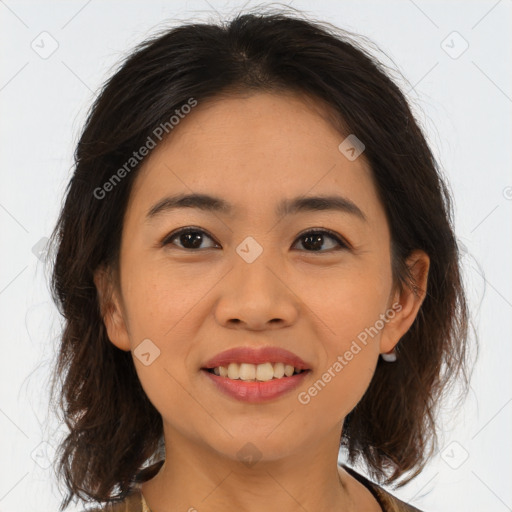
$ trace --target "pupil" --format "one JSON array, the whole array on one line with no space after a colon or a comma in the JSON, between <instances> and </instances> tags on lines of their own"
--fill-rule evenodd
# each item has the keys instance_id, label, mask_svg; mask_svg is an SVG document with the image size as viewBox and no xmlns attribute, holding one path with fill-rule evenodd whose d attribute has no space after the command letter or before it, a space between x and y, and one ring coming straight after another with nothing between
<instances>
[{"instance_id":1,"label":"pupil","mask_svg":"<svg viewBox=\"0 0 512 512\"><path fill-rule=\"evenodd\" d=\"M189 248L191 247L187 247L187 244L190 244L192 248L196 248L200 246L201 242L201 234L200 234L196 232L193 232L189 233L181 234L180 241L184 247Z\"/></svg>"},{"instance_id":2,"label":"pupil","mask_svg":"<svg viewBox=\"0 0 512 512\"><path fill-rule=\"evenodd\" d=\"M197 232L191 232L180 235L180 241L184 247L189 248L196 248L200 247L202 238L201 234ZM304 237L303 245L306 247L315 251L321 249L323 238L323 234L317 234L315 235L309 235Z\"/></svg>"},{"instance_id":3,"label":"pupil","mask_svg":"<svg viewBox=\"0 0 512 512\"><path fill-rule=\"evenodd\" d=\"M305 237L304 247L305 246L309 246L316 250L320 249L322 244L323 235L322 234L318 234L316 235L309 235Z\"/></svg>"}]
</instances>

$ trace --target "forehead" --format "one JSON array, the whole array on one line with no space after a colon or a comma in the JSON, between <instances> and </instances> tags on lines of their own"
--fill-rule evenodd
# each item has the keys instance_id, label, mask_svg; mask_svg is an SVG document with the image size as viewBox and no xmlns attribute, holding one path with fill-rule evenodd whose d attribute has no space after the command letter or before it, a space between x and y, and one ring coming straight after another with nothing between
<instances>
[{"instance_id":1,"label":"forehead","mask_svg":"<svg viewBox=\"0 0 512 512\"><path fill-rule=\"evenodd\" d=\"M238 216L261 210L261 206L282 203L282 197L340 194L358 205L370 218L382 212L374 186L371 171L362 155L352 162L338 148L345 137L329 122L329 112L310 98L291 93L283 94L258 93L244 96L236 96L200 103L174 127L169 136L161 142L145 160L135 181L131 196L131 206L146 213L164 196L179 193L202 193L224 198L232 206L231 213ZM280 209L272 207L272 213Z\"/></svg>"}]
</instances>

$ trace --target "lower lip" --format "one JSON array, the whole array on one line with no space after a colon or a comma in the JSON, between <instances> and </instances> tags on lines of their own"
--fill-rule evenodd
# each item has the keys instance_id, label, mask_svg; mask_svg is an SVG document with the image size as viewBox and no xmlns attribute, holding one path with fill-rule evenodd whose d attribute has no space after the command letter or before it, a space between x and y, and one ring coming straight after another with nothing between
<instances>
[{"instance_id":1,"label":"lower lip","mask_svg":"<svg viewBox=\"0 0 512 512\"><path fill-rule=\"evenodd\" d=\"M264 382L233 380L226 377L218 376L203 369L202 371L214 384L218 389L227 395L241 401L252 403L259 403L269 401L278 398L299 386L310 372L309 370L305 370L298 374L289 377L285 377Z\"/></svg>"}]
</instances>

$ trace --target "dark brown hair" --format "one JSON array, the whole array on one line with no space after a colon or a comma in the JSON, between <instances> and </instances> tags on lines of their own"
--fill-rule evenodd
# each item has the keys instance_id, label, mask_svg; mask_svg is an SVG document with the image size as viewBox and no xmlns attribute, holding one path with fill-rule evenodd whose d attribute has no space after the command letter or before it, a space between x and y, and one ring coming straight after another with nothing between
<instances>
[{"instance_id":1,"label":"dark brown hair","mask_svg":"<svg viewBox=\"0 0 512 512\"><path fill-rule=\"evenodd\" d=\"M416 286L405 263L412 250L421 249L431 257L427 293L413 325L397 344L398 359L393 365L380 360L367 392L345 420L341 443L348 450L349 462L364 461L373 478L384 484L408 482L421 471L437 445L436 412L439 400L451 384L460 380L466 393L468 380L467 344L469 315L461 276L460 255L454 232L450 194L433 155L403 93L386 72L383 65L357 42L355 35L327 24L304 19L300 15L261 12L240 14L228 22L184 24L158 34L135 49L102 88L89 113L75 153L75 170L66 190L65 201L51 239L54 257L51 284L52 296L65 320L52 382L52 396L58 396L58 406L69 433L59 447L58 473L69 492L60 509L64 510L73 498L113 501L125 497L142 469L158 455L163 435L162 420L140 385L130 352L119 350L108 339L92 274L103 265L117 269L125 209L139 165L118 182L103 201L95 194L150 136L192 97L199 103L240 93L297 91L327 106L341 138L354 133L365 145L363 156L369 165L390 226L392 245L392 273L397 288Z\"/></svg>"}]
</instances>

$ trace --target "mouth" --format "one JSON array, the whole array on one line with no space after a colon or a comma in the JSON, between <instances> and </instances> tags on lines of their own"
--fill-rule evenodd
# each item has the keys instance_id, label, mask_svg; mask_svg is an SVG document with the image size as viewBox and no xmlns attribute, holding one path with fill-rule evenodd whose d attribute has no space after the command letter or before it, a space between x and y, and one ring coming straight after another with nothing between
<instances>
[{"instance_id":1,"label":"mouth","mask_svg":"<svg viewBox=\"0 0 512 512\"><path fill-rule=\"evenodd\" d=\"M213 383L216 389L235 399L253 403L259 403L277 398L297 387L312 370L311 366L296 355L284 349L273 347L263 347L256 349L249 347L241 347L228 350L219 354L211 359L201 368L201 372Z\"/></svg>"},{"instance_id":2,"label":"mouth","mask_svg":"<svg viewBox=\"0 0 512 512\"><path fill-rule=\"evenodd\" d=\"M277 379L288 378L310 370L298 368L291 365L280 362L273 363L267 362L257 365L249 363L239 363L233 362L226 366L221 365L211 368L204 368L202 369L214 375L227 378L231 380L239 380L249 382L266 382Z\"/></svg>"}]
</instances>

